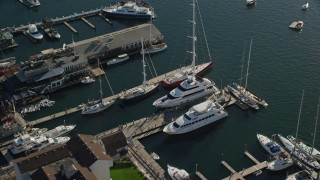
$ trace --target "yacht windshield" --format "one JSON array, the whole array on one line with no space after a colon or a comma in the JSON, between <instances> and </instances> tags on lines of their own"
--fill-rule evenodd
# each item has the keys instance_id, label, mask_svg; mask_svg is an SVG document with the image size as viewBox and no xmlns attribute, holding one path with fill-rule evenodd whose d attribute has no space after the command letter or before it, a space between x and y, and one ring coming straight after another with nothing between
<instances>
[{"instance_id":1,"label":"yacht windshield","mask_svg":"<svg viewBox=\"0 0 320 180\"><path fill-rule=\"evenodd\" d=\"M184 118L185 118L189 120L191 120L191 118L187 115L185 113Z\"/></svg>"},{"instance_id":2,"label":"yacht windshield","mask_svg":"<svg viewBox=\"0 0 320 180\"><path fill-rule=\"evenodd\" d=\"M176 128L180 128L180 126L175 122L174 121L173 126Z\"/></svg>"},{"instance_id":3,"label":"yacht windshield","mask_svg":"<svg viewBox=\"0 0 320 180\"><path fill-rule=\"evenodd\" d=\"M193 87L188 89L185 88L180 85L178 87L179 90L184 91L185 91L197 88L198 86Z\"/></svg>"}]
</instances>

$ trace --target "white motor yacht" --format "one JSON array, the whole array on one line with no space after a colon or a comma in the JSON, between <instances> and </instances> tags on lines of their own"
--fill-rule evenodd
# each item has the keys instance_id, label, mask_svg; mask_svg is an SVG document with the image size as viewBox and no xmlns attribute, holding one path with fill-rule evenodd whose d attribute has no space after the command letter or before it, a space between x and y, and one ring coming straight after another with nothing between
<instances>
[{"instance_id":1,"label":"white motor yacht","mask_svg":"<svg viewBox=\"0 0 320 180\"><path fill-rule=\"evenodd\" d=\"M252 6L256 4L256 0L246 0L246 5L248 6Z\"/></svg>"},{"instance_id":2,"label":"white motor yacht","mask_svg":"<svg viewBox=\"0 0 320 180\"><path fill-rule=\"evenodd\" d=\"M281 147L274 141L270 139L266 136L259 134L257 134L257 138L264 149L272 156L278 156L281 152Z\"/></svg>"},{"instance_id":3,"label":"white motor yacht","mask_svg":"<svg viewBox=\"0 0 320 180\"><path fill-rule=\"evenodd\" d=\"M159 155L154 152L152 152L151 155L152 158L156 160L159 160L160 159Z\"/></svg>"},{"instance_id":4,"label":"white motor yacht","mask_svg":"<svg viewBox=\"0 0 320 180\"><path fill-rule=\"evenodd\" d=\"M61 36L57 30L53 30L49 33L51 33L51 36L57 39L60 39L61 37Z\"/></svg>"},{"instance_id":5,"label":"white motor yacht","mask_svg":"<svg viewBox=\"0 0 320 180\"><path fill-rule=\"evenodd\" d=\"M146 19L155 18L155 14L152 7L147 4L140 1L139 2L133 1L127 0L129 1L123 1L119 3L112 5L103 9L102 9L106 14L107 16L114 17L129 18L133 18Z\"/></svg>"},{"instance_id":6,"label":"white motor yacht","mask_svg":"<svg viewBox=\"0 0 320 180\"><path fill-rule=\"evenodd\" d=\"M27 4L29 8L31 8L35 7L40 6L40 4L39 0L18 0L22 2L22 3L26 2L27 3L26 6Z\"/></svg>"},{"instance_id":7,"label":"white motor yacht","mask_svg":"<svg viewBox=\"0 0 320 180\"><path fill-rule=\"evenodd\" d=\"M28 35L29 35L36 40L41 40L43 39L43 35L39 32L37 28L34 24L30 24L29 26L28 24L28 30L26 31Z\"/></svg>"},{"instance_id":8,"label":"white motor yacht","mask_svg":"<svg viewBox=\"0 0 320 180\"><path fill-rule=\"evenodd\" d=\"M75 128L77 126L75 125L62 125L58 126L53 129L47 131L42 134L40 134L48 138L53 138L61 136L69 132Z\"/></svg>"},{"instance_id":9,"label":"white motor yacht","mask_svg":"<svg viewBox=\"0 0 320 180\"><path fill-rule=\"evenodd\" d=\"M167 164L168 169L169 170L167 170L170 177L174 180L189 180L190 178L190 174L189 176L188 172L183 169L181 169L168 165Z\"/></svg>"},{"instance_id":10,"label":"white motor yacht","mask_svg":"<svg viewBox=\"0 0 320 180\"><path fill-rule=\"evenodd\" d=\"M227 116L228 114L221 105L220 105L209 100L204 102L203 102L194 106L187 112L174 121L170 123L164 127L163 132L164 132L171 135L174 134L181 134L189 132L202 127L219 120Z\"/></svg>"},{"instance_id":11,"label":"white motor yacht","mask_svg":"<svg viewBox=\"0 0 320 180\"><path fill-rule=\"evenodd\" d=\"M218 88L216 87L214 82L209 80L209 79L197 77L195 76L189 76L187 80L183 81L178 87L172 90L169 94L158 99L153 103L153 105L159 108L165 108L172 107L184 104L191 101L201 98L218 91Z\"/></svg>"},{"instance_id":12,"label":"white motor yacht","mask_svg":"<svg viewBox=\"0 0 320 180\"><path fill-rule=\"evenodd\" d=\"M120 54L122 55L118 55L117 58L115 58L107 62L107 65L112 65L120 63L128 60L129 58L128 54Z\"/></svg>"},{"instance_id":13,"label":"white motor yacht","mask_svg":"<svg viewBox=\"0 0 320 180\"><path fill-rule=\"evenodd\" d=\"M43 149L48 148L55 145L59 144L63 144L69 141L70 139L70 137L61 137L51 138L47 138L44 136L39 136L39 137L35 142L35 143L30 150L31 152L35 152Z\"/></svg>"},{"instance_id":14,"label":"white motor yacht","mask_svg":"<svg viewBox=\"0 0 320 180\"><path fill-rule=\"evenodd\" d=\"M18 154L26 151L31 149L34 143L31 140L31 136L28 134L24 134L26 135L22 135L13 140L13 144L11 145L10 149L13 155L14 154Z\"/></svg>"},{"instance_id":15,"label":"white motor yacht","mask_svg":"<svg viewBox=\"0 0 320 180\"><path fill-rule=\"evenodd\" d=\"M268 166L267 168L272 171L279 171L289 167L293 165L294 164L293 160L289 157L288 157L282 153L282 154L276 157L276 159L270 162L268 162Z\"/></svg>"}]
</instances>

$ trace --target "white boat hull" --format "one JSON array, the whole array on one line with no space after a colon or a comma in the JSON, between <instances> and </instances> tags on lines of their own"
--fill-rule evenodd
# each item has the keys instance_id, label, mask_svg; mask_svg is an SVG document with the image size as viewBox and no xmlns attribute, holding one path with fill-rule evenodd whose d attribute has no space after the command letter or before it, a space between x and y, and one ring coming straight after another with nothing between
<instances>
[{"instance_id":1,"label":"white boat hull","mask_svg":"<svg viewBox=\"0 0 320 180\"><path fill-rule=\"evenodd\" d=\"M86 115L98 113L103 111L112 105L115 101L113 100L114 101L110 101L106 103L101 106L92 108L92 109L87 111L83 109L81 113L84 115Z\"/></svg>"},{"instance_id":2,"label":"white boat hull","mask_svg":"<svg viewBox=\"0 0 320 180\"><path fill-rule=\"evenodd\" d=\"M257 134L257 138L263 148L272 156L276 156L280 154L281 153L280 146L278 144L267 137L263 135L259 134ZM273 144L274 144L274 145L279 147L278 151L279 150L280 151L271 152L270 148L267 146L272 144Z\"/></svg>"}]
</instances>

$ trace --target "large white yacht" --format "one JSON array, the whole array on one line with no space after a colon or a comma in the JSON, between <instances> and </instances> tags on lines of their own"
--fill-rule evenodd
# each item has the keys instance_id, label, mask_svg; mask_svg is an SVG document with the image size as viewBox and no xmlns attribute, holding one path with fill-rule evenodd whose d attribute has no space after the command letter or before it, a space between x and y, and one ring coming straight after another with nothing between
<instances>
[{"instance_id":1,"label":"large white yacht","mask_svg":"<svg viewBox=\"0 0 320 180\"><path fill-rule=\"evenodd\" d=\"M287 176L286 180L313 180L313 179L308 171L304 170L297 172L293 174Z\"/></svg>"},{"instance_id":2,"label":"large white yacht","mask_svg":"<svg viewBox=\"0 0 320 180\"><path fill-rule=\"evenodd\" d=\"M41 40L43 39L43 35L39 32L37 28L34 24L30 24L29 26L28 24L28 30L26 31L28 35L29 35L36 40Z\"/></svg>"},{"instance_id":3,"label":"large white yacht","mask_svg":"<svg viewBox=\"0 0 320 180\"><path fill-rule=\"evenodd\" d=\"M14 154L18 154L31 149L34 143L31 140L32 137L28 134L23 134L25 135L22 135L13 140L13 142L10 148L10 149L13 155Z\"/></svg>"},{"instance_id":4,"label":"large white yacht","mask_svg":"<svg viewBox=\"0 0 320 180\"><path fill-rule=\"evenodd\" d=\"M53 129L47 131L42 134L40 134L48 138L53 138L61 136L69 132L75 128L77 126L75 125L62 125L58 126Z\"/></svg>"},{"instance_id":5,"label":"large white yacht","mask_svg":"<svg viewBox=\"0 0 320 180\"><path fill-rule=\"evenodd\" d=\"M123 1L119 3L104 8L103 11L105 12L107 16L115 17L130 18L139 18L146 19L155 18L155 15L152 7L151 7L147 4L141 1L136 1L138 2L127 0L129 1Z\"/></svg>"},{"instance_id":6,"label":"large white yacht","mask_svg":"<svg viewBox=\"0 0 320 180\"><path fill-rule=\"evenodd\" d=\"M58 144L63 144L69 141L70 139L70 137L65 137L67 136L62 137L50 138L48 138L44 136L40 136L36 138L35 137L34 144L30 150L30 152L35 152Z\"/></svg>"},{"instance_id":7,"label":"large white yacht","mask_svg":"<svg viewBox=\"0 0 320 180\"><path fill-rule=\"evenodd\" d=\"M169 94L158 99L153 103L153 105L159 108L163 108L172 107L179 105L185 104L186 103L203 97L218 91L218 88L216 87L214 82L209 80L209 79L197 77L198 76L189 76L187 80L185 80L176 88L172 90Z\"/></svg>"},{"instance_id":8,"label":"large white yacht","mask_svg":"<svg viewBox=\"0 0 320 180\"><path fill-rule=\"evenodd\" d=\"M190 180L190 176L188 172L186 170L177 168L169 165L167 165L168 169L168 173L170 177L174 180Z\"/></svg>"},{"instance_id":9,"label":"large white yacht","mask_svg":"<svg viewBox=\"0 0 320 180\"><path fill-rule=\"evenodd\" d=\"M257 134L257 138L262 146L270 155L275 156L279 155L281 152L281 147L274 141L268 138L268 137L261 134Z\"/></svg>"},{"instance_id":10,"label":"large white yacht","mask_svg":"<svg viewBox=\"0 0 320 180\"><path fill-rule=\"evenodd\" d=\"M221 105L218 104L209 100L204 102L203 102L194 106L187 112L174 121L170 123L164 127L163 132L167 133L168 134L181 134L189 132L209 124L219 120L227 116L228 114Z\"/></svg>"}]
</instances>

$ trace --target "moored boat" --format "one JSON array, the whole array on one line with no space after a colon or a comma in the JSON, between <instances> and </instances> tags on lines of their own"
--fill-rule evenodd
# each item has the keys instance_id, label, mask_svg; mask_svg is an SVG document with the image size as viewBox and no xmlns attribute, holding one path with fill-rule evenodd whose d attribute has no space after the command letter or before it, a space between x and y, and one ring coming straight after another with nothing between
<instances>
[{"instance_id":1,"label":"moored boat","mask_svg":"<svg viewBox=\"0 0 320 180\"><path fill-rule=\"evenodd\" d=\"M239 91L232 87L228 85L227 86L228 90L238 99L242 102L247 105L251 108L257 110L259 109L259 106L252 100L245 96Z\"/></svg>"},{"instance_id":2,"label":"moored boat","mask_svg":"<svg viewBox=\"0 0 320 180\"><path fill-rule=\"evenodd\" d=\"M309 154L318 160L320 160L320 154L319 150L316 150L318 149L312 147L311 145L307 145L301 141L300 140L296 141L296 140L292 135L288 135L287 138L292 144L294 144L303 151Z\"/></svg>"},{"instance_id":3,"label":"moored boat","mask_svg":"<svg viewBox=\"0 0 320 180\"><path fill-rule=\"evenodd\" d=\"M258 104L263 106L265 107L269 106L268 105L265 100L253 94L253 93L241 86L236 83L233 83L233 84L237 89L243 93L252 100Z\"/></svg>"},{"instance_id":4,"label":"moored boat","mask_svg":"<svg viewBox=\"0 0 320 180\"><path fill-rule=\"evenodd\" d=\"M68 133L73 130L76 126L77 125L62 125L58 126L53 129L47 131L41 134L41 135L46 137L49 138L53 138L61 136Z\"/></svg>"},{"instance_id":5,"label":"moored boat","mask_svg":"<svg viewBox=\"0 0 320 180\"><path fill-rule=\"evenodd\" d=\"M127 61L129 58L128 54L123 54L119 55L115 58L109 61L107 61L107 65L112 65Z\"/></svg>"},{"instance_id":6,"label":"moored boat","mask_svg":"<svg viewBox=\"0 0 320 180\"><path fill-rule=\"evenodd\" d=\"M69 141L70 139L70 137L59 137L51 138L47 138L43 136L39 136L37 140L35 141L33 146L32 147L29 151L31 152L35 152L40 150L45 149L58 144L63 144Z\"/></svg>"},{"instance_id":7,"label":"moored boat","mask_svg":"<svg viewBox=\"0 0 320 180\"><path fill-rule=\"evenodd\" d=\"M279 171L289 167L293 165L294 164L293 160L289 157L288 157L282 153L282 154L276 157L276 159L270 162L268 162L268 167L266 168L272 171Z\"/></svg>"},{"instance_id":8,"label":"moored boat","mask_svg":"<svg viewBox=\"0 0 320 180\"><path fill-rule=\"evenodd\" d=\"M143 39L141 40L142 48L142 57L143 75L143 82L141 86L128 90L121 94L120 97L121 100L130 101L131 101L145 97L153 92L157 89L158 85L159 84L148 84L146 78L145 65L146 67L145 60L145 56L143 43Z\"/></svg>"},{"instance_id":9,"label":"moored boat","mask_svg":"<svg viewBox=\"0 0 320 180\"><path fill-rule=\"evenodd\" d=\"M159 155L154 152L152 152L151 155L152 158L156 160L159 160L160 159Z\"/></svg>"},{"instance_id":10,"label":"moored boat","mask_svg":"<svg viewBox=\"0 0 320 180\"><path fill-rule=\"evenodd\" d=\"M192 61L191 65L187 66L181 68L173 74L169 76L166 77L161 83L162 86L166 89L172 89L176 87L182 82L188 78L188 76L199 76L202 74L211 67L212 63L211 58L209 47L206 40L206 43L208 50L208 54L210 58L210 62L209 62L199 65L196 66L196 39L197 41L196 32L196 15L195 11L196 5L194 1L193 3L193 13L192 28L193 26L192 35L192 46L192 57ZM206 36L204 36L205 38L206 39ZM204 33L204 28L203 31Z\"/></svg>"},{"instance_id":11,"label":"moored boat","mask_svg":"<svg viewBox=\"0 0 320 180\"><path fill-rule=\"evenodd\" d=\"M133 1L129 0L127 1L123 1L102 9L106 14L107 16L114 17L127 18L131 18L146 19L155 18L156 16L152 7L146 3L142 1Z\"/></svg>"},{"instance_id":12,"label":"moored boat","mask_svg":"<svg viewBox=\"0 0 320 180\"><path fill-rule=\"evenodd\" d=\"M270 139L266 136L259 134L257 134L257 138L260 143L265 150L272 156L278 156L281 152L281 147L274 141Z\"/></svg>"},{"instance_id":13,"label":"moored boat","mask_svg":"<svg viewBox=\"0 0 320 180\"><path fill-rule=\"evenodd\" d=\"M172 107L184 104L195 100L201 98L218 91L218 88L216 87L214 82L209 80L209 79L198 77L193 76L189 76L187 80L183 81L178 87L172 90L169 94L158 99L153 103L153 105L159 108L165 108Z\"/></svg>"},{"instance_id":14,"label":"moored boat","mask_svg":"<svg viewBox=\"0 0 320 180\"><path fill-rule=\"evenodd\" d=\"M219 120L227 116L228 116L228 114L221 105L210 100L206 100L208 101L203 102L192 107L189 111L164 127L163 132L164 132L171 135L176 134L181 134L189 132L197 129Z\"/></svg>"},{"instance_id":15,"label":"moored boat","mask_svg":"<svg viewBox=\"0 0 320 180\"><path fill-rule=\"evenodd\" d=\"M43 35L38 31L37 27L33 24L29 24L28 26L28 30L26 31L29 36L36 40L41 40L43 39Z\"/></svg>"},{"instance_id":16,"label":"moored boat","mask_svg":"<svg viewBox=\"0 0 320 180\"><path fill-rule=\"evenodd\" d=\"M177 167L172 166L168 165L167 166L168 169L167 170L170 177L174 180L188 180L190 179L190 175L189 174L186 170L177 168Z\"/></svg>"},{"instance_id":17,"label":"moored boat","mask_svg":"<svg viewBox=\"0 0 320 180\"><path fill-rule=\"evenodd\" d=\"M86 84L95 82L95 79L91 77L87 76L81 79L81 83Z\"/></svg>"},{"instance_id":18,"label":"moored boat","mask_svg":"<svg viewBox=\"0 0 320 180\"><path fill-rule=\"evenodd\" d=\"M287 176L286 180L313 180L313 179L308 171L304 170L302 170Z\"/></svg>"}]
</instances>

